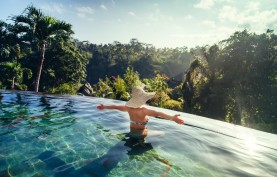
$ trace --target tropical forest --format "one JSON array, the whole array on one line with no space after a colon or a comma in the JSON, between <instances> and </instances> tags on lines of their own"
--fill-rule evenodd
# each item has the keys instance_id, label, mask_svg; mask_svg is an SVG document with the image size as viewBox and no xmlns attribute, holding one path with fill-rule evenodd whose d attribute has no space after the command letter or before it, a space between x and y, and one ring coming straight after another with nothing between
<instances>
[{"instance_id":1,"label":"tropical forest","mask_svg":"<svg viewBox=\"0 0 277 177\"><path fill-rule=\"evenodd\" d=\"M207 117L271 133L277 133L277 37L275 29L268 29L261 34L257 34L248 30L236 31L226 39L212 45L199 46L192 48L185 47L171 48L157 48L153 45L142 42L135 38L130 39L129 43L121 43L117 41L107 44L96 44L86 41L81 41L73 37L74 32L71 24L47 15L41 10L30 4L21 14L10 16L9 21L0 19L0 89L41 92L49 94L75 94L121 100L126 101L130 99L132 88L136 85L144 85L146 92L156 92L154 98L149 101L149 105Z\"/></svg>"}]
</instances>

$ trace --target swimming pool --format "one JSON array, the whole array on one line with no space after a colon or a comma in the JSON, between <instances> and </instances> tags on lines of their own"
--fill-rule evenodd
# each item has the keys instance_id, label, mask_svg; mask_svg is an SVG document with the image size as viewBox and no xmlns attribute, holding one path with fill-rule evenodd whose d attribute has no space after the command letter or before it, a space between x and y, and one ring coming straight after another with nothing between
<instances>
[{"instance_id":1,"label":"swimming pool","mask_svg":"<svg viewBox=\"0 0 277 177\"><path fill-rule=\"evenodd\" d=\"M110 104L124 104L124 102L99 98L76 96L66 96L35 94L31 92L15 92L0 90L3 98L0 102L0 176L29 176L124 176L192 176L277 176L277 136L275 135L189 114L181 113L187 125L179 125L173 122L154 118L150 118L148 129L155 131L163 131L164 134L147 136L143 147L124 135L129 132L129 121L126 113L111 110L105 111L100 111L95 108L99 103ZM174 111L163 109L170 114L174 114Z\"/></svg>"}]
</instances>

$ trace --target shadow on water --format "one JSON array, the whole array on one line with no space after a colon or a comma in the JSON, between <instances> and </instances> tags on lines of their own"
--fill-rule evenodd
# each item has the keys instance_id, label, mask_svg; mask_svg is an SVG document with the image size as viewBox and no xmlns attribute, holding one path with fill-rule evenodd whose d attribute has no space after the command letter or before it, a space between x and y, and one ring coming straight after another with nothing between
<instances>
[{"instance_id":1,"label":"shadow on water","mask_svg":"<svg viewBox=\"0 0 277 177\"><path fill-rule=\"evenodd\" d=\"M146 142L142 137L142 139L130 137L128 132L128 134L120 134L116 136L121 140L114 146L105 154L99 158L95 159L79 169L75 169L72 164L67 164L62 160L56 156L54 151L45 151L38 156L37 158L44 162L49 170L50 170L55 174L52 176L59 177L65 176L70 177L80 177L84 176L101 177L107 176L118 164L120 162L130 160L140 160L139 156L151 151L151 158L148 157L148 160L157 160L165 164L167 166L163 173L168 173L172 165L169 162L169 161L159 156L151 144Z\"/></svg>"}]
</instances>

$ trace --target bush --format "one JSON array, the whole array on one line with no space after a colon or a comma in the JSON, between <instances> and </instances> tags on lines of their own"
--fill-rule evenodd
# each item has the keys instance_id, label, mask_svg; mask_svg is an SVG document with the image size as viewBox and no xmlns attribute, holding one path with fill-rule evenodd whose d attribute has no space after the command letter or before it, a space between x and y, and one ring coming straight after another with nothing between
<instances>
[{"instance_id":1,"label":"bush","mask_svg":"<svg viewBox=\"0 0 277 177\"><path fill-rule=\"evenodd\" d=\"M27 91L28 90L28 86L24 84L17 84L15 85L17 89Z\"/></svg>"},{"instance_id":2,"label":"bush","mask_svg":"<svg viewBox=\"0 0 277 177\"><path fill-rule=\"evenodd\" d=\"M143 79L143 82L146 86L146 90L149 92L166 92L168 87L166 80L167 80L167 79L159 74L157 74L156 77L155 77L151 79Z\"/></svg>"},{"instance_id":3,"label":"bush","mask_svg":"<svg viewBox=\"0 0 277 177\"><path fill-rule=\"evenodd\" d=\"M182 100L183 97L182 88L183 83L179 85L173 89L170 95L171 98L175 100Z\"/></svg>"},{"instance_id":4,"label":"bush","mask_svg":"<svg viewBox=\"0 0 277 177\"><path fill-rule=\"evenodd\" d=\"M125 101L128 100L129 96L130 97L128 93L126 91L126 86L124 80L118 76L114 84L115 91L116 95L116 99L125 100Z\"/></svg>"},{"instance_id":5,"label":"bush","mask_svg":"<svg viewBox=\"0 0 277 177\"><path fill-rule=\"evenodd\" d=\"M99 79L99 82L93 85L93 90L95 90L95 93L92 95L96 97L101 97L106 98L115 99L115 95L113 91L112 84L111 80L107 77L106 76L105 80Z\"/></svg>"},{"instance_id":6,"label":"bush","mask_svg":"<svg viewBox=\"0 0 277 177\"><path fill-rule=\"evenodd\" d=\"M75 86L76 88L76 85L74 84L69 83L65 83L63 84L62 84L55 88L49 89L47 92L55 94L77 94Z\"/></svg>"},{"instance_id":7,"label":"bush","mask_svg":"<svg viewBox=\"0 0 277 177\"><path fill-rule=\"evenodd\" d=\"M162 92L157 92L152 99L148 101L149 103L149 105L158 107L162 107L163 108L166 101L169 100L170 100L170 98L166 93Z\"/></svg>"},{"instance_id":8,"label":"bush","mask_svg":"<svg viewBox=\"0 0 277 177\"><path fill-rule=\"evenodd\" d=\"M170 100L165 101L165 102L163 106L165 108L178 111L182 111L182 105L183 107L182 102L170 99Z\"/></svg>"},{"instance_id":9,"label":"bush","mask_svg":"<svg viewBox=\"0 0 277 177\"><path fill-rule=\"evenodd\" d=\"M126 90L127 92L131 92L133 88L133 87L137 86L142 85L141 81L140 81L138 72L137 72L133 70L135 69L131 68L128 67L125 74L124 73L124 78L123 78L125 82Z\"/></svg>"}]
</instances>

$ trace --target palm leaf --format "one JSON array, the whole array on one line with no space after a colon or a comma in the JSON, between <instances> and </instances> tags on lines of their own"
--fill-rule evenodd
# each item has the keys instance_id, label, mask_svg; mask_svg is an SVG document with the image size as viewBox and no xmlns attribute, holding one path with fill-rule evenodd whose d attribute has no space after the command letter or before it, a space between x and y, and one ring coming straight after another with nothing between
<instances>
[{"instance_id":1,"label":"palm leaf","mask_svg":"<svg viewBox=\"0 0 277 177\"><path fill-rule=\"evenodd\" d=\"M72 25L67 23L63 21L56 21L48 28L50 28L49 31L51 31L52 35L53 34L57 32L61 32L65 33L69 35L74 34L73 30L72 32Z\"/></svg>"},{"instance_id":2,"label":"palm leaf","mask_svg":"<svg viewBox=\"0 0 277 177\"><path fill-rule=\"evenodd\" d=\"M39 20L39 19L44 17L44 15L40 9L38 9L32 5L30 6L28 6L25 10L24 12L26 13L28 18L31 19L35 20Z\"/></svg>"}]
</instances>

